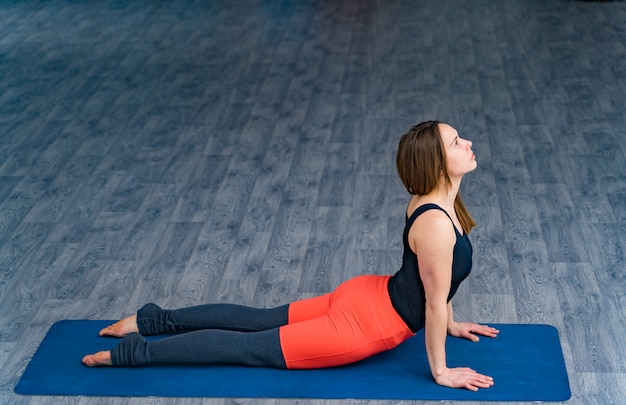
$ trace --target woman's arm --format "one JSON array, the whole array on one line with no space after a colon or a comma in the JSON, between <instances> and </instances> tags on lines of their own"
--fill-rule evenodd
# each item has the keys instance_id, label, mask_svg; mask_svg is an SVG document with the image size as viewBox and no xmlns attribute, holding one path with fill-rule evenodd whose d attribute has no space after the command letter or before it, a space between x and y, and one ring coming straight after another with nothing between
<instances>
[{"instance_id":1,"label":"woman's arm","mask_svg":"<svg viewBox=\"0 0 626 405\"><path fill-rule=\"evenodd\" d=\"M433 377L438 384L450 387L461 387L473 390L490 387L493 383L492 378L478 373L468 368L447 368L445 348L445 343L450 320L453 322L453 314L447 300L451 284L453 251L456 240L456 235L448 217L439 211L434 210L423 213L416 221L409 234L409 240L411 247L418 257L420 276L423 282L426 298L425 338L427 355Z\"/></svg>"},{"instance_id":2,"label":"woman's arm","mask_svg":"<svg viewBox=\"0 0 626 405\"><path fill-rule=\"evenodd\" d=\"M424 287L426 301L425 336L427 355L433 377L436 381L443 375L447 368L446 362L445 345L449 315L447 301L451 283L453 251L456 240L456 235L448 217L443 213L437 210L424 212L416 221L409 234L410 243L417 256L419 271Z\"/></svg>"}]
</instances>

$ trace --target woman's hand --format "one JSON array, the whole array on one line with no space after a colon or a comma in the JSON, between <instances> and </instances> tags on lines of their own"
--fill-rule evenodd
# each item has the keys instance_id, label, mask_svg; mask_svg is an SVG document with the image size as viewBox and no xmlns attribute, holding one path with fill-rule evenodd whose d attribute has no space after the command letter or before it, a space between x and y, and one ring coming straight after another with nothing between
<instances>
[{"instance_id":1,"label":"woman's hand","mask_svg":"<svg viewBox=\"0 0 626 405\"><path fill-rule=\"evenodd\" d=\"M480 338L476 335L479 335L494 338L499 334L499 330L489 326L472 323L460 322L455 322L448 326L448 334L454 337L465 338L474 342L478 342Z\"/></svg>"},{"instance_id":2,"label":"woman's hand","mask_svg":"<svg viewBox=\"0 0 626 405\"><path fill-rule=\"evenodd\" d=\"M464 388L472 391L476 391L480 388L490 388L494 383L493 378L477 373L476 371L469 368L446 368L442 374L435 377L436 383L443 386L454 388Z\"/></svg>"}]
</instances>

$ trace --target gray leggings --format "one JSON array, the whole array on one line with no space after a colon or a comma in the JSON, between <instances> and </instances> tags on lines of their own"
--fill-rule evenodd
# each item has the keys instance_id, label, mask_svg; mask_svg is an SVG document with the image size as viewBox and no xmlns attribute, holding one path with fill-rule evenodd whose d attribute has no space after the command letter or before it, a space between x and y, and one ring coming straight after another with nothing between
<instances>
[{"instance_id":1,"label":"gray leggings","mask_svg":"<svg viewBox=\"0 0 626 405\"><path fill-rule=\"evenodd\" d=\"M139 366L158 364L216 364L223 363L280 368L287 368L280 346L279 327L288 324L288 305L270 309L260 309L230 304L211 304L172 310L165 310L154 304L147 304L137 312L137 324L140 333L132 333L124 337L118 346L111 350L111 358L113 365L118 367ZM147 340L142 336L174 334L158 340Z\"/></svg>"}]
</instances>

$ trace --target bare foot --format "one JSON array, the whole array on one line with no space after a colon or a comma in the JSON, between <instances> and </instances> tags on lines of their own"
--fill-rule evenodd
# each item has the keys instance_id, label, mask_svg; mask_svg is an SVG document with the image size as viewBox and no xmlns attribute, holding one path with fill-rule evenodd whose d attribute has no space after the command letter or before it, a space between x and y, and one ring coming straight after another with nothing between
<instances>
[{"instance_id":1,"label":"bare foot","mask_svg":"<svg viewBox=\"0 0 626 405\"><path fill-rule=\"evenodd\" d=\"M99 366L112 366L111 355L110 351L101 351L94 354L89 355L85 356L82 360L83 364L84 364L90 367Z\"/></svg>"},{"instance_id":2,"label":"bare foot","mask_svg":"<svg viewBox=\"0 0 626 405\"><path fill-rule=\"evenodd\" d=\"M114 324L102 329L99 333L100 336L104 336L123 337L130 333L134 332L138 332L137 319L137 315L135 314L119 321Z\"/></svg>"}]
</instances>

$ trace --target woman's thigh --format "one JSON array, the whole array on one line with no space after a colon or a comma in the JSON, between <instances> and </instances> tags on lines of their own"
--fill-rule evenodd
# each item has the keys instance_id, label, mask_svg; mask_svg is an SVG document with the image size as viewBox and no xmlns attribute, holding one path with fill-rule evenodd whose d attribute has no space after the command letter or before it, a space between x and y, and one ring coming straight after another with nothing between
<instances>
[{"instance_id":1,"label":"woman's thigh","mask_svg":"<svg viewBox=\"0 0 626 405\"><path fill-rule=\"evenodd\" d=\"M288 323L291 324L313 319L322 316L328 312L330 308L330 300L332 293L328 293L320 296L305 299L293 302L289 305L288 316Z\"/></svg>"}]
</instances>

